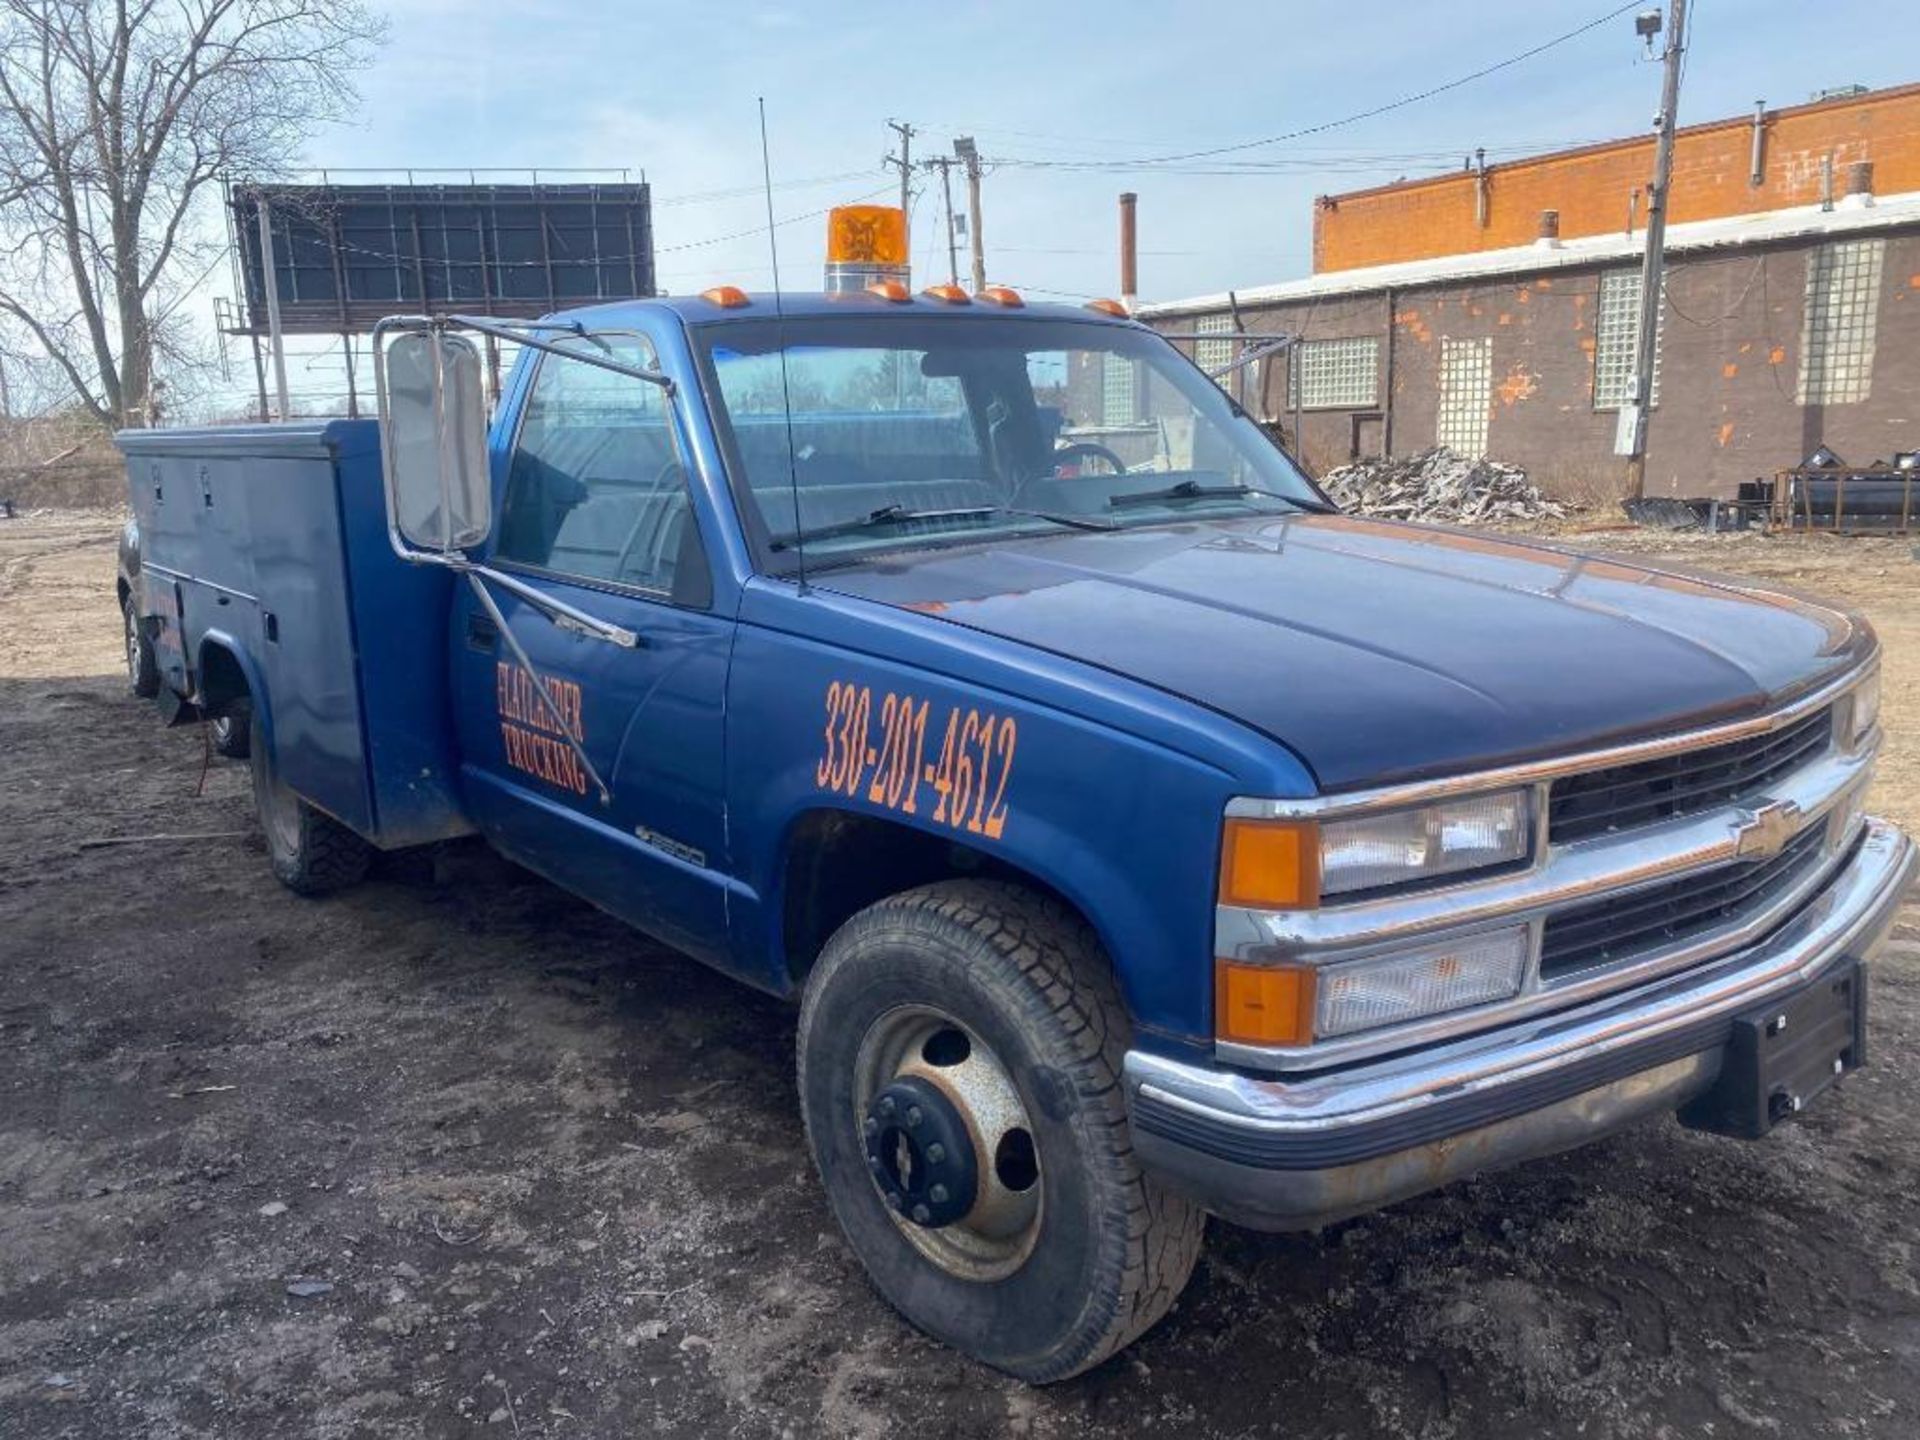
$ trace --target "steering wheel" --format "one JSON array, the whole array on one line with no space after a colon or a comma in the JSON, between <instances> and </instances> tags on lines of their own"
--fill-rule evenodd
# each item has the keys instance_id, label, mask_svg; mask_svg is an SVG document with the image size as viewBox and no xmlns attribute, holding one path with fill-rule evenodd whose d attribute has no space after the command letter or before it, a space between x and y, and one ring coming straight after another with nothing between
<instances>
[{"instance_id":1,"label":"steering wheel","mask_svg":"<svg viewBox=\"0 0 1920 1440\"><path fill-rule=\"evenodd\" d=\"M640 510L617 556L612 579L627 581L627 565L649 522L657 522L660 514L654 502L663 498L671 505L671 496L665 492L685 485L686 473L684 465L676 459L665 462L656 476L653 489L654 493L643 500Z\"/></svg>"},{"instance_id":2,"label":"steering wheel","mask_svg":"<svg viewBox=\"0 0 1920 1440\"><path fill-rule=\"evenodd\" d=\"M1057 477L1063 464L1083 458L1099 459L1109 465L1115 474L1125 474L1128 467L1110 448L1094 442L1078 441L1059 447L1053 452L1054 472Z\"/></svg>"}]
</instances>

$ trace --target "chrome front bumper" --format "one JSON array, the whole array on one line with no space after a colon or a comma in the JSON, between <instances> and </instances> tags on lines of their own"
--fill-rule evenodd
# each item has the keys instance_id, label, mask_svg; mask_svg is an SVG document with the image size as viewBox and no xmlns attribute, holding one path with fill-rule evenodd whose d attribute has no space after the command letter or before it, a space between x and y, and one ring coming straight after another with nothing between
<instances>
[{"instance_id":1,"label":"chrome front bumper","mask_svg":"<svg viewBox=\"0 0 1920 1440\"><path fill-rule=\"evenodd\" d=\"M1126 1090L1136 1151L1147 1168L1221 1217L1265 1230L1304 1229L1367 1211L1473 1173L1570 1148L1642 1117L1674 1109L1714 1084L1735 1017L1802 986L1845 958L1865 959L1886 935L1917 865L1914 845L1893 825L1872 820L1855 853L1803 907L1763 941L1686 973L1443 1045L1296 1078L1252 1075L1133 1050L1125 1060Z\"/></svg>"}]
</instances>

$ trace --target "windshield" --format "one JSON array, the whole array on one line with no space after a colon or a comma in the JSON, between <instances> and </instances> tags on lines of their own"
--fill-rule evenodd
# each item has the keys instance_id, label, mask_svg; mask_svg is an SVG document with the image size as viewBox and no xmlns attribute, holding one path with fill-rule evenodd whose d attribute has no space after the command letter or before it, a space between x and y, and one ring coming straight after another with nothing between
<instances>
[{"instance_id":1,"label":"windshield","mask_svg":"<svg viewBox=\"0 0 1920 1440\"><path fill-rule=\"evenodd\" d=\"M1147 332L1095 322L972 317L854 316L729 323L696 328L718 426L736 473L737 487L775 570L790 568L802 548L808 563L1053 528L1114 529L1168 521L1322 508L1323 502L1271 440L1173 347Z\"/></svg>"}]
</instances>

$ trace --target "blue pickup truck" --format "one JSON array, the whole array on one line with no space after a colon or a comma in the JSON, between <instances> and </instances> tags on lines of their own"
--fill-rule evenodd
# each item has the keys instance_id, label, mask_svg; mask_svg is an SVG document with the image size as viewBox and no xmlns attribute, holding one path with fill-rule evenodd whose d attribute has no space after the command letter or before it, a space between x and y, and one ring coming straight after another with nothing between
<instances>
[{"instance_id":1,"label":"blue pickup truck","mask_svg":"<svg viewBox=\"0 0 1920 1440\"><path fill-rule=\"evenodd\" d=\"M730 290L589 308L536 324L397 317L377 335L382 419L122 435L142 546L128 645L173 720L243 716L272 870L300 895L339 891L365 875L372 853L477 833L512 859L695 958L799 1004L797 1106L832 1211L881 1292L914 1324L1009 1374L1045 1383L1097 1364L1166 1314L1195 1265L1206 1213L1267 1230L1310 1228L1665 1113L1718 1132L1758 1138L1866 1059L1867 966L1916 864L1907 838L1863 809L1879 739L1876 636L1857 616L1793 595L1480 535L1344 516L1179 347L1117 312L882 285L784 300ZM474 331L523 346L488 429ZM1133 422L1095 425L1122 393Z\"/></svg>"}]
</instances>

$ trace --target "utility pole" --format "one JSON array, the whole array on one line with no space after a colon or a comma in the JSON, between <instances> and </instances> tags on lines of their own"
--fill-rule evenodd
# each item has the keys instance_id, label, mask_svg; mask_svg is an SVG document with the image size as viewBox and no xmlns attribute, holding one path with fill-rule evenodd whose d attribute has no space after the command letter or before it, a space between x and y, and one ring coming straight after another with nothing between
<instances>
[{"instance_id":1,"label":"utility pole","mask_svg":"<svg viewBox=\"0 0 1920 1440\"><path fill-rule=\"evenodd\" d=\"M1672 168L1673 146L1685 36L1686 0L1670 0L1661 104L1655 120L1656 144L1654 175L1649 186L1631 413L1623 419L1629 433L1621 436L1628 459L1627 488L1629 500L1644 497L1648 422L1652 396L1664 262L1664 242ZM1659 11L1645 11L1636 17L1636 30L1651 48L1654 36L1661 32Z\"/></svg>"},{"instance_id":2,"label":"utility pole","mask_svg":"<svg viewBox=\"0 0 1920 1440\"><path fill-rule=\"evenodd\" d=\"M284 340L282 331L269 203L263 192L257 199L258 225L271 351L279 409L279 420L289 420L289 396L285 362Z\"/></svg>"},{"instance_id":3,"label":"utility pole","mask_svg":"<svg viewBox=\"0 0 1920 1440\"><path fill-rule=\"evenodd\" d=\"M971 252L973 290L977 294L986 288L981 198L981 168L977 147L972 137L959 137L954 142L954 153L965 167L968 184L969 218L969 236Z\"/></svg>"},{"instance_id":4,"label":"utility pole","mask_svg":"<svg viewBox=\"0 0 1920 1440\"><path fill-rule=\"evenodd\" d=\"M949 268L949 283L958 286L957 249L950 170L955 162L951 156L936 156L921 162L922 168L939 171L941 178L943 212Z\"/></svg>"},{"instance_id":5,"label":"utility pole","mask_svg":"<svg viewBox=\"0 0 1920 1440\"><path fill-rule=\"evenodd\" d=\"M910 180L911 170L910 146L915 129L909 122L889 120L886 125L899 135L899 152L897 156L890 153L884 157L884 164L898 167L900 178L900 208L903 214L908 217L908 253L911 257L910 217L911 213Z\"/></svg>"}]
</instances>

